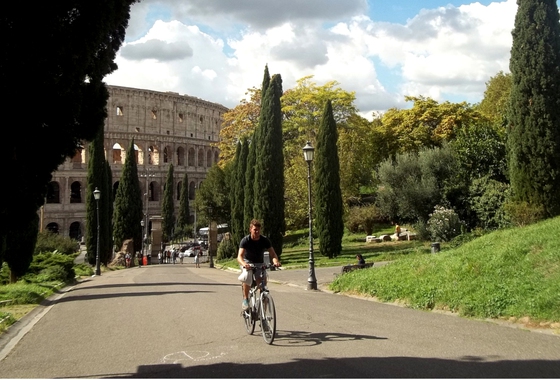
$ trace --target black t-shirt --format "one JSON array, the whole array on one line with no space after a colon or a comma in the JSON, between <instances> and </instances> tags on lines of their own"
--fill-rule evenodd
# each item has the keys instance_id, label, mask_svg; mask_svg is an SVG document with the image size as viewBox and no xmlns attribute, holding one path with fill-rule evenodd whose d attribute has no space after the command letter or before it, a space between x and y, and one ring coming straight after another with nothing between
<instances>
[{"instance_id":1,"label":"black t-shirt","mask_svg":"<svg viewBox=\"0 0 560 380\"><path fill-rule=\"evenodd\" d=\"M264 252L271 247L271 241L266 237L260 234L259 240L253 240L249 234L241 240L240 244L240 248L245 249L245 260L252 263L264 263Z\"/></svg>"}]
</instances>

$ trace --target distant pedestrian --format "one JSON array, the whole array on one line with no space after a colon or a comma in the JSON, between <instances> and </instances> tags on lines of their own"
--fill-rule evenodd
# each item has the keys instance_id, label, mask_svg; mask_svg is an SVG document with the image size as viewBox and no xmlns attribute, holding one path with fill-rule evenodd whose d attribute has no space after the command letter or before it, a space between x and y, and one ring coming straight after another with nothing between
<instances>
[{"instance_id":1,"label":"distant pedestrian","mask_svg":"<svg viewBox=\"0 0 560 380\"><path fill-rule=\"evenodd\" d=\"M130 268L131 264L131 256L129 252L128 251L125 255L125 264L126 268Z\"/></svg>"},{"instance_id":2,"label":"distant pedestrian","mask_svg":"<svg viewBox=\"0 0 560 380\"><path fill-rule=\"evenodd\" d=\"M159 252L158 253L158 263L161 264L162 264L162 255L161 251Z\"/></svg>"},{"instance_id":3,"label":"distant pedestrian","mask_svg":"<svg viewBox=\"0 0 560 380\"><path fill-rule=\"evenodd\" d=\"M200 268L200 251L197 251L195 255L194 261L195 265L196 268Z\"/></svg>"},{"instance_id":4,"label":"distant pedestrian","mask_svg":"<svg viewBox=\"0 0 560 380\"><path fill-rule=\"evenodd\" d=\"M142 264L142 257L143 257L141 252L138 252L137 255L138 263L138 267L140 268Z\"/></svg>"}]
</instances>

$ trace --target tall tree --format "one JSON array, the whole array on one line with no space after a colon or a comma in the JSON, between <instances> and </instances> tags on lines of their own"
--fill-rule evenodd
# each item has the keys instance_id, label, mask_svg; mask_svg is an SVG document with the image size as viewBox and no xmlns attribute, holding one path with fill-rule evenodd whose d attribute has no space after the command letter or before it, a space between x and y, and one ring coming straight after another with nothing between
<instances>
[{"instance_id":1,"label":"tall tree","mask_svg":"<svg viewBox=\"0 0 560 380\"><path fill-rule=\"evenodd\" d=\"M179 206L179 210L177 220L177 229L183 233L187 231L187 227L189 224L190 219L189 196L189 190L188 175L186 171L183 179L181 188Z\"/></svg>"},{"instance_id":2,"label":"tall tree","mask_svg":"<svg viewBox=\"0 0 560 380\"><path fill-rule=\"evenodd\" d=\"M259 123L252 135L247 162L245 181L244 200L244 226L247 231L251 220L255 218L255 212L254 205L256 197L255 190L255 174L257 157L257 153L261 147L260 144L261 117L259 115ZM264 97L270 83L270 76L268 66L265 66L265 70L264 72L261 93L262 97ZM259 114L262 114L263 102L261 102L261 110Z\"/></svg>"},{"instance_id":3,"label":"tall tree","mask_svg":"<svg viewBox=\"0 0 560 380\"><path fill-rule=\"evenodd\" d=\"M109 161L105 158L104 163L105 186L103 190L105 201L103 203L103 212L104 228L102 232L101 245L101 261L104 265L108 265L109 261L112 259L114 250L113 247L113 225L112 221L113 215L113 204L114 200L112 180L112 172Z\"/></svg>"},{"instance_id":4,"label":"tall tree","mask_svg":"<svg viewBox=\"0 0 560 380\"><path fill-rule=\"evenodd\" d=\"M162 208L162 227L163 237L164 241L168 241L172 238L174 226L174 171L173 164L170 164L167 175L166 180L163 197Z\"/></svg>"},{"instance_id":5,"label":"tall tree","mask_svg":"<svg viewBox=\"0 0 560 380\"><path fill-rule=\"evenodd\" d=\"M525 202L537 208L543 208L548 216L560 215L560 27L558 7L556 0L525 0L519 2L513 32L513 43L511 52L510 65L512 84L508 113L507 140L509 174L514 202Z\"/></svg>"},{"instance_id":6,"label":"tall tree","mask_svg":"<svg viewBox=\"0 0 560 380\"><path fill-rule=\"evenodd\" d=\"M139 180L134 145L134 140L132 140L128 149L115 199L114 214L113 218L114 228L114 241L118 249L120 249L124 240L132 238L134 243L134 251L142 251L142 237L141 222L143 218L142 203L142 193Z\"/></svg>"},{"instance_id":7,"label":"tall tree","mask_svg":"<svg viewBox=\"0 0 560 380\"><path fill-rule=\"evenodd\" d=\"M230 227L231 237L235 246L238 246L241 239L244 235L245 230L244 225L243 210L244 202L245 175L247 164L248 144L246 136L238 143L238 146L236 152L235 165L233 166L230 184L231 192L231 218Z\"/></svg>"},{"instance_id":8,"label":"tall tree","mask_svg":"<svg viewBox=\"0 0 560 380\"><path fill-rule=\"evenodd\" d=\"M340 180L339 161L337 144L338 136L336 123L333 114L331 101L327 100L317 136L315 160L314 164L315 172L313 179L315 200L314 199L316 227L319 242L319 247L321 254L330 258L336 257L340 254L342 247L342 238L344 233L342 196L340 186Z\"/></svg>"},{"instance_id":9,"label":"tall tree","mask_svg":"<svg viewBox=\"0 0 560 380\"><path fill-rule=\"evenodd\" d=\"M107 204L104 146L104 136L103 129L100 129L95 138L89 146L89 156L86 193L86 242L88 262L92 265L96 263L97 243L97 233L98 224L100 229L99 233L101 238L101 232L106 229L107 220L104 216L105 205ZM101 197L99 201L95 201L93 193L97 188L101 193ZM97 219L97 207L99 207L99 222ZM99 243L100 257L101 255L101 242Z\"/></svg>"},{"instance_id":10,"label":"tall tree","mask_svg":"<svg viewBox=\"0 0 560 380\"><path fill-rule=\"evenodd\" d=\"M500 126L504 123L511 91L511 74L509 73L504 74L502 70L499 73L492 77L490 79L486 84L486 88L483 99L478 106L478 110L488 118L496 126Z\"/></svg>"},{"instance_id":11,"label":"tall tree","mask_svg":"<svg viewBox=\"0 0 560 380\"><path fill-rule=\"evenodd\" d=\"M271 79L263 99L263 104L259 126L260 130L258 155L257 155L255 175L255 216L263 222L262 231L270 240L276 253L280 257L282 252L283 238L285 227L284 209L285 205L284 196L284 163L282 137L282 110L281 106L282 86L282 80L280 74L274 74Z\"/></svg>"},{"instance_id":12,"label":"tall tree","mask_svg":"<svg viewBox=\"0 0 560 380\"><path fill-rule=\"evenodd\" d=\"M55 6L45 2L34 4L33 8L24 3L14 2L5 4L0 20L0 32L4 39L2 52L0 56L0 88L3 93L11 95L4 100L5 107L10 110L6 125L22 125L22 128L12 128L0 154L0 159L4 166L4 175L19 186L17 192L5 185L0 192L0 261L5 260L15 276L21 276L26 272L31 262L37 228L37 211L44 202L46 188L52 177L51 173L69 157L73 157L80 148L82 141L91 141L104 123L108 94L103 78L116 69L115 56L124 39L131 6L136 0L120 0L100 2L93 6L90 0L79 0L71 2L59 2ZM34 103L34 111L29 115L29 104L20 100L27 98L32 87L34 96L50 100ZM30 50L24 41L28 35L34 35L34 48ZM65 111L60 113L60 107L52 105L64 105ZM17 246L11 244L23 238ZM27 115L24 121L20 115Z\"/></svg>"}]
</instances>

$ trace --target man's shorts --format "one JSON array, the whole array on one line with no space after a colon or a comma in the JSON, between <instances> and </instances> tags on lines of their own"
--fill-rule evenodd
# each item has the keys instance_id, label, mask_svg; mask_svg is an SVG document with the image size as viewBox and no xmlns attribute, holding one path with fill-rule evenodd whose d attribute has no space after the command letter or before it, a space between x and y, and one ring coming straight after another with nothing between
<instances>
[{"instance_id":1,"label":"man's shorts","mask_svg":"<svg viewBox=\"0 0 560 380\"><path fill-rule=\"evenodd\" d=\"M256 267L252 270L248 270L243 267L241 269L243 270L238 278L238 280L248 285L252 285L252 281L253 271L255 275L255 278L260 278L260 276L262 269L263 264L261 263L253 263ZM249 264L251 262L245 261Z\"/></svg>"}]
</instances>

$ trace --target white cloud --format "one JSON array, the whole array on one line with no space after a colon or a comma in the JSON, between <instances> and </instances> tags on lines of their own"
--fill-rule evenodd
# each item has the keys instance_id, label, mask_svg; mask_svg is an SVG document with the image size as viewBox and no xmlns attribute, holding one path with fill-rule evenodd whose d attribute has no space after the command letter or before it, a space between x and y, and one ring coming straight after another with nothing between
<instances>
[{"instance_id":1,"label":"white cloud","mask_svg":"<svg viewBox=\"0 0 560 380\"><path fill-rule=\"evenodd\" d=\"M488 7L475 3L458 7L449 6L423 11L403 25L372 21L366 14L366 0L309 0L305 2L289 0L291 7L267 1L267 7L257 6L263 0L246 0L233 2L229 0L192 0L178 4L169 0L148 0L134 6L125 44L116 59L120 69L107 78L107 83L165 91L172 91L187 94L233 107L244 97L247 88L260 87L265 64L272 73L282 74L284 90L293 87L298 79L314 74L314 81L320 85L335 79L344 90L356 92L356 105L365 114L394 107L403 107L404 94L430 96L440 101L452 97L471 102L480 101L487 80L501 70L508 71L511 31L517 6L514 0L491 3ZM159 3L160 20L154 19L154 10Z\"/></svg>"}]
</instances>

